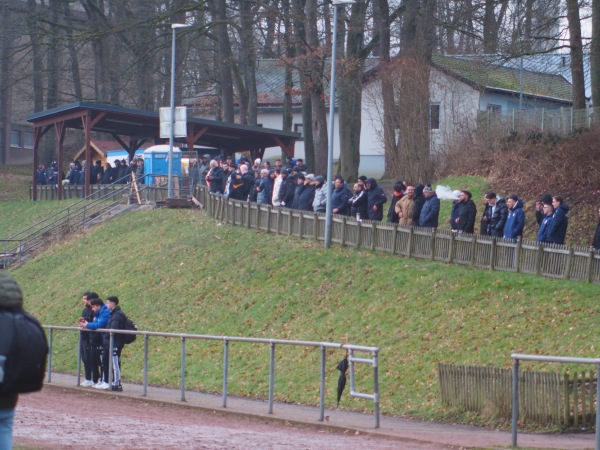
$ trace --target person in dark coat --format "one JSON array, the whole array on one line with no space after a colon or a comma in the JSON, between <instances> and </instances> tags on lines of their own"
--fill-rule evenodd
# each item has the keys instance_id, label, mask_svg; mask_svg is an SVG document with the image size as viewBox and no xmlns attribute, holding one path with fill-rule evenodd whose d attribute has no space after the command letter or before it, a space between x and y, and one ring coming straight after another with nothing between
<instances>
[{"instance_id":1,"label":"person in dark coat","mask_svg":"<svg viewBox=\"0 0 600 450\"><path fill-rule=\"evenodd\" d=\"M423 194L425 197L425 202L421 210L421 213L419 217L419 226L429 228L437 228L439 223L440 201L435 192L429 184L423 190Z\"/></svg>"},{"instance_id":2,"label":"person in dark coat","mask_svg":"<svg viewBox=\"0 0 600 450\"><path fill-rule=\"evenodd\" d=\"M112 385L110 387L112 391L122 391L121 378L121 353L124 345L123 338L123 334L115 333L113 337L112 365L113 375ZM118 296L111 296L107 298L106 306L110 311L110 318L107 325L107 329L124 330L127 318L123 311L120 309ZM108 349L110 343L108 340L110 335L106 334L104 344L107 349Z\"/></svg>"},{"instance_id":3,"label":"person in dark coat","mask_svg":"<svg viewBox=\"0 0 600 450\"><path fill-rule=\"evenodd\" d=\"M544 204L543 209L545 216L540 225L540 229L539 229L537 238L537 242L544 243L550 243L549 238L549 232L551 228L553 220L553 212L554 214L553 208L551 204Z\"/></svg>"},{"instance_id":4,"label":"person in dark coat","mask_svg":"<svg viewBox=\"0 0 600 450\"><path fill-rule=\"evenodd\" d=\"M554 210L550 227L547 237L549 243L564 245L568 226L568 220L569 206L565 203L561 195L557 195L552 197L552 206Z\"/></svg>"},{"instance_id":5,"label":"person in dark coat","mask_svg":"<svg viewBox=\"0 0 600 450\"><path fill-rule=\"evenodd\" d=\"M315 194L317 188L317 184L315 181L315 176L312 174L307 174L305 177L305 187L300 196L298 204L298 209L305 211L313 211L313 205Z\"/></svg>"},{"instance_id":6,"label":"person in dark coat","mask_svg":"<svg viewBox=\"0 0 600 450\"><path fill-rule=\"evenodd\" d=\"M460 192L460 207L456 221L458 228L459 232L470 233L474 233L474 226L476 218L477 210L476 206L472 199L472 195L468 190L464 190Z\"/></svg>"},{"instance_id":7,"label":"person in dark coat","mask_svg":"<svg viewBox=\"0 0 600 450\"><path fill-rule=\"evenodd\" d=\"M224 172L222 168L218 164L216 160L210 160L210 169L206 177L206 179L210 186L209 187L210 192L216 194L222 194L223 192L222 188L223 184Z\"/></svg>"},{"instance_id":8,"label":"person in dark coat","mask_svg":"<svg viewBox=\"0 0 600 450\"><path fill-rule=\"evenodd\" d=\"M399 223L399 218L395 210L396 204L404 195L404 192L406 188L404 184L400 179L394 184L393 191L393 195L390 204L387 215L387 221L391 223Z\"/></svg>"},{"instance_id":9,"label":"person in dark coat","mask_svg":"<svg viewBox=\"0 0 600 450\"><path fill-rule=\"evenodd\" d=\"M261 181L257 189L258 194L257 199L259 204L263 204L272 205L272 196L274 185L274 180L276 175L275 171L270 171L266 169L261 169Z\"/></svg>"},{"instance_id":10,"label":"person in dark coat","mask_svg":"<svg viewBox=\"0 0 600 450\"><path fill-rule=\"evenodd\" d=\"M363 181L358 181L354 186L354 195L349 199L350 213L351 216L356 218L357 221L368 220L368 200L367 195Z\"/></svg>"},{"instance_id":11,"label":"person in dark coat","mask_svg":"<svg viewBox=\"0 0 600 450\"><path fill-rule=\"evenodd\" d=\"M504 200L504 199L498 196L493 192L489 192L485 194L486 205L481 220L481 234L496 237L502 237L504 228L508 214L508 209Z\"/></svg>"},{"instance_id":12,"label":"person in dark coat","mask_svg":"<svg viewBox=\"0 0 600 450\"><path fill-rule=\"evenodd\" d=\"M37 185L45 185L47 184L45 168L44 165L39 165L38 169L36 171L36 181Z\"/></svg>"},{"instance_id":13,"label":"person in dark coat","mask_svg":"<svg viewBox=\"0 0 600 450\"><path fill-rule=\"evenodd\" d=\"M113 179L113 169L110 163L106 162L104 172L101 182L103 184L108 184L112 183Z\"/></svg>"},{"instance_id":14,"label":"person in dark coat","mask_svg":"<svg viewBox=\"0 0 600 450\"><path fill-rule=\"evenodd\" d=\"M542 221L544 220L545 216L543 209L544 204L552 204L552 196L548 194L542 194L536 202L535 210L535 214L537 225L541 225Z\"/></svg>"},{"instance_id":15,"label":"person in dark coat","mask_svg":"<svg viewBox=\"0 0 600 450\"><path fill-rule=\"evenodd\" d=\"M417 184L414 189L413 217L413 223L418 226L419 220L422 208L425 202L425 198L423 194L424 184Z\"/></svg>"},{"instance_id":16,"label":"person in dark coat","mask_svg":"<svg viewBox=\"0 0 600 450\"><path fill-rule=\"evenodd\" d=\"M337 176L334 181L334 187L331 198L331 203L332 213L335 214L348 215L348 201L350 198L350 193L346 187L343 177Z\"/></svg>"},{"instance_id":17,"label":"person in dark coat","mask_svg":"<svg viewBox=\"0 0 600 450\"><path fill-rule=\"evenodd\" d=\"M91 341L94 334L80 331L80 349L81 357L84 367L84 375L85 379L81 387L91 387L98 383L99 377L98 353L97 353L95 344ZM93 318L93 313L90 302L95 298L99 298L97 294L93 292L85 292L82 297L82 301L84 306L82 310L81 317L88 322L92 322Z\"/></svg>"},{"instance_id":18,"label":"person in dark coat","mask_svg":"<svg viewBox=\"0 0 600 450\"><path fill-rule=\"evenodd\" d=\"M504 239L516 239L522 236L525 223L525 214L522 208L523 206L523 201L513 194L507 198L508 214L504 230Z\"/></svg>"},{"instance_id":19,"label":"person in dark coat","mask_svg":"<svg viewBox=\"0 0 600 450\"><path fill-rule=\"evenodd\" d=\"M281 170L281 174L282 180L279 189L279 200L280 206L290 208L292 205L294 200L294 196L296 188L296 184L295 180L291 174L291 168L285 167Z\"/></svg>"},{"instance_id":20,"label":"person in dark coat","mask_svg":"<svg viewBox=\"0 0 600 450\"><path fill-rule=\"evenodd\" d=\"M591 245L595 250L599 250L600 252L600 208L598 211L599 220L593 236Z\"/></svg>"},{"instance_id":21,"label":"person in dark coat","mask_svg":"<svg viewBox=\"0 0 600 450\"><path fill-rule=\"evenodd\" d=\"M301 173L296 176L296 185L294 193L294 199L291 206L292 209L299 209L300 199L300 197L306 186L305 185L305 180L306 180L305 176Z\"/></svg>"},{"instance_id":22,"label":"person in dark coat","mask_svg":"<svg viewBox=\"0 0 600 450\"><path fill-rule=\"evenodd\" d=\"M453 204L452 205L449 223L453 231L459 231L459 225L457 221L460 211L461 206L460 191L452 191Z\"/></svg>"},{"instance_id":23,"label":"person in dark coat","mask_svg":"<svg viewBox=\"0 0 600 450\"><path fill-rule=\"evenodd\" d=\"M376 180L373 178L368 178L365 183L367 194L367 206L368 220L376 220L381 221L383 218L383 205L387 202L387 198L384 192L377 184Z\"/></svg>"}]
</instances>

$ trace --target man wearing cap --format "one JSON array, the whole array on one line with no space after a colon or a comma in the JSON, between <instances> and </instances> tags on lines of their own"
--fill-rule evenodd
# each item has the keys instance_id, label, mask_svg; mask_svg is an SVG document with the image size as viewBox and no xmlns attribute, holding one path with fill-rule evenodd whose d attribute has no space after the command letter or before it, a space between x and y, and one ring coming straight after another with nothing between
<instances>
[{"instance_id":1,"label":"man wearing cap","mask_svg":"<svg viewBox=\"0 0 600 450\"><path fill-rule=\"evenodd\" d=\"M313 211L313 203L317 187L317 183L315 182L315 178L314 174L308 174L305 177L304 188L301 193L298 203L298 209L305 211Z\"/></svg>"},{"instance_id":2,"label":"man wearing cap","mask_svg":"<svg viewBox=\"0 0 600 450\"><path fill-rule=\"evenodd\" d=\"M419 221L419 226L427 228L437 228L439 222L440 202L435 192L429 184L423 188L423 194L425 198L425 202L421 210Z\"/></svg>"}]
</instances>

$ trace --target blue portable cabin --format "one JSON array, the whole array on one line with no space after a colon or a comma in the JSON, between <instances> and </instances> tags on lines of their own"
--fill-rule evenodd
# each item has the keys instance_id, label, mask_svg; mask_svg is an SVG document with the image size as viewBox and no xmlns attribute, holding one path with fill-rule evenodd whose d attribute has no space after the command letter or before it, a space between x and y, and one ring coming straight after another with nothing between
<instances>
[{"instance_id":1,"label":"blue portable cabin","mask_svg":"<svg viewBox=\"0 0 600 450\"><path fill-rule=\"evenodd\" d=\"M169 145L156 145L150 147L144 151L144 169L146 174L152 174L145 176L145 184L157 184L155 178L157 176L164 177L168 176L168 161ZM173 176L180 178L182 173L181 162L182 153L180 149L176 147L173 147L173 157L172 172Z\"/></svg>"}]
</instances>

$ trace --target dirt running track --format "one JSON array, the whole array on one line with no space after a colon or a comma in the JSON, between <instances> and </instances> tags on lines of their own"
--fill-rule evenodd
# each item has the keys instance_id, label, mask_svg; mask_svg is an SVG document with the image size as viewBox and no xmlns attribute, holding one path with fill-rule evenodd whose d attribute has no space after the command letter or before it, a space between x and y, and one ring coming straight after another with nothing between
<instances>
[{"instance_id":1,"label":"dirt running track","mask_svg":"<svg viewBox=\"0 0 600 450\"><path fill-rule=\"evenodd\" d=\"M357 448L368 449L438 449L447 447L415 442L403 442L370 436L339 433L308 427L304 428L296 425L285 425L218 414L114 396L82 392L59 388L50 388L38 393L21 396L17 409L14 434L15 445L46 449L211 449L347 449Z\"/></svg>"}]
</instances>

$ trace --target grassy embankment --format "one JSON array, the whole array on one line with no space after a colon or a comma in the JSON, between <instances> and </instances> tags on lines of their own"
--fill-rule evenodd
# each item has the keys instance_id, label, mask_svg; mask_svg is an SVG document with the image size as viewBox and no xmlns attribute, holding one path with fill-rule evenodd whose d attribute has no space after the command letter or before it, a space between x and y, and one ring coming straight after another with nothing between
<instances>
[{"instance_id":1,"label":"grassy embankment","mask_svg":"<svg viewBox=\"0 0 600 450\"><path fill-rule=\"evenodd\" d=\"M66 242L57 243L14 273L25 291L27 308L46 324L74 325L81 311L80 296L86 290L96 290L101 296L118 295L125 311L145 330L340 342L346 333L351 343L380 346L381 409L382 413L445 420L497 423L491 418L475 418L441 407L437 374L437 362L509 367L511 352L597 357L600 286L523 275L477 270L337 247L324 251L322 244L217 224L200 211L161 209L125 215ZM318 405L319 351L295 347L277 347L275 396L279 400ZM266 397L268 390L268 347L232 343L230 350L230 394ZM221 389L222 347L220 343L187 342L187 387L218 393ZM155 338L151 340L150 383L178 386L180 341ZM55 333L54 370L73 372L76 368L76 333ZM142 375L142 343L138 341L124 349L124 380L140 382ZM344 352L329 352L327 370L327 407L334 407L338 373L334 368ZM350 398L346 392L341 405L344 409L371 410L371 402ZM360 390L369 391L371 375L363 366L357 378ZM562 366L547 366L560 371Z\"/></svg>"}]
</instances>

